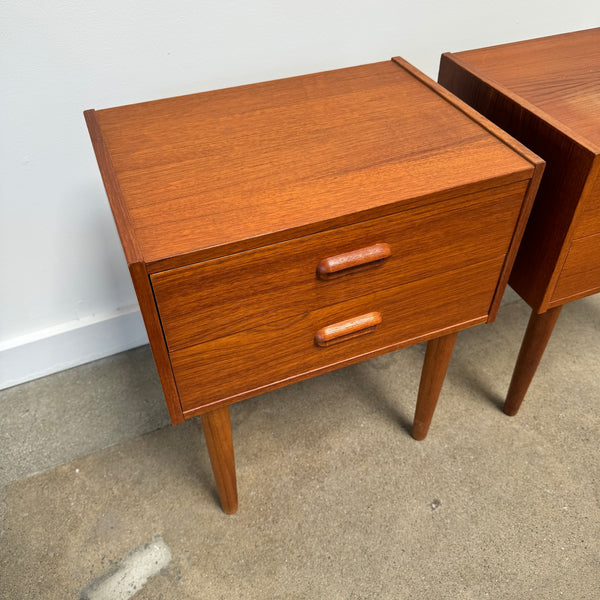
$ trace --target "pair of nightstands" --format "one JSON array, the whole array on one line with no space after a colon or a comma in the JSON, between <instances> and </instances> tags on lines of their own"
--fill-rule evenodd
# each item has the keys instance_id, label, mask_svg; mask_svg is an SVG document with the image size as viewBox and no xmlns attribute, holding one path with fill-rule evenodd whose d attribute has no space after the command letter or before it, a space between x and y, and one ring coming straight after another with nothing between
<instances>
[{"instance_id":1,"label":"pair of nightstands","mask_svg":"<svg viewBox=\"0 0 600 600\"><path fill-rule=\"evenodd\" d=\"M245 398L421 341L428 341L413 429L414 436L421 440L427 433L458 330L493 319L512 268L543 171L543 160L401 59L381 63L87 113L87 123L143 315L173 424L200 415L222 505L226 513L237 510L237 494L229 405Z\"/></svg>"}]
</instances>

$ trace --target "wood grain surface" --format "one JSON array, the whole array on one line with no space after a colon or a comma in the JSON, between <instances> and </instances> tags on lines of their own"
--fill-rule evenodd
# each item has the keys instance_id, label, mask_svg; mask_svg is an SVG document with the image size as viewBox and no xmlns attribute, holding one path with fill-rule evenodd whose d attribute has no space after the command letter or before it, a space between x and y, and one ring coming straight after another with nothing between
<instances>
[{"instance_id":1,"label":"wood grain surface","mask_svg":"<svg viewBox=\"0 0 600 600\"><path fill-rule=\"evenodd\" d=\"M308 311L492 258L507 252L528 181L518 183L402 212L396 215L367 221L216 260L154 274L152 278L155 295L162 317L167 343L172 350L261 325L270 320L292 316ZM316 270L322 258L377 243L388 243L393 253L383 264L327 281L317 278Z\"/></svg>"},{"instance_id":2,"label":"wood grain surface","mask_svg":"<svg viewBox=\"0 0 600 600\"><path fill-rule=\"evenodd\" d=\"M522 99L523 105L531 107L539 117L551 125L555 125L572 139L597 153L600 148L600 101L600 28L551 36L458 53L462 61L470 65L473 70L498 83L505 89Z\"/></svg>"},{"instance_id":3,"label":"wood grain surface","mask_svg":"<svg viewBox=\"0 0 600 600\"><path fill-rule=\"evenodd\" d=\"M500 256L495 259L397 287L377 292L287 319L273 321L259 327L172 352L171 357L185 417L202 412L195 409L223 400L230 403L294 381L308 373L315 374L432 337L439 331L468 322L485 322L505 256ZM325 348L316 347L313 340L316 332L331 324L374 311L381 313L382 321L372 333Z\"/></svg>"},{"instance_id":4,"label":"wood grain surface","mask_svg":"<svg viewBox=\"0 0 600 600\"><path fill-rule=\"evenodd\" d=\"M419 198L422 203L530 177L533 165L398 64L390 61L293 78L105 110L96 113L137 240L151 272L255 247L358 220L388 214Z\"/></svg>"}]
</instances>

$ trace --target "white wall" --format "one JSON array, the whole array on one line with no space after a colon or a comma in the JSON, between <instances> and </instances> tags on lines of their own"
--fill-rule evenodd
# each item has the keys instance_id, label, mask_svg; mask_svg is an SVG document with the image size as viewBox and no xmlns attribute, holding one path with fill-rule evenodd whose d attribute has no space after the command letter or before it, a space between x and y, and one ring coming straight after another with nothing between
<instances>
[{"instance_id":1,"label":"white wall","mask_svg":"<svg viewBox=\"0 0 600 600\"><path fill-rule=\"evenodd\" d=\"M459 50L597 26L600 15L598 0L508 0L491 2L480 0L409 2L398 0L293 1L104 0L91 3L80 0L3 0L0 13L0 388L143 343L146 338L82 116L83 109L100 108L382 60L399 54L435 79L441 51Z\"/></svg>"}]
</instances>

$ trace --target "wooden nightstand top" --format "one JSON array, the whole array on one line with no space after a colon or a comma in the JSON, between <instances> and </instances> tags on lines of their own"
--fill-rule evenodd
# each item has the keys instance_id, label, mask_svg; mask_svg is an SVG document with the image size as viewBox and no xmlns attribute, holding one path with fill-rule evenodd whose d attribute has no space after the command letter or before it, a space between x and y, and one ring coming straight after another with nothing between
<instances>
[{"instance_id":1,"label":"wooden nightstand top","mask_svg":"<svg viewBox=\"0 0 600 600\"><path fill-rule=\"evenodd\" d=\"M236 252L350 223L450 197L529 178L539 159L399 58L386 62L85 113L97 156L129 263L145 262L150 273Z\"/></svg>"},{"instance_id":2,"label":"wooden nightstand top","mask_svg":"<svg viewBox=\"0 0 600 600\"><path fill-rule=\"evenodd\" d=\"M470 71L504 93L508 96L520 96L520 104L541 115L544 120L554 125L572 138L596 153L600 153L600 28L587 30L451 54L454 61L468 63Z\"/></svg>"}]
</instances>

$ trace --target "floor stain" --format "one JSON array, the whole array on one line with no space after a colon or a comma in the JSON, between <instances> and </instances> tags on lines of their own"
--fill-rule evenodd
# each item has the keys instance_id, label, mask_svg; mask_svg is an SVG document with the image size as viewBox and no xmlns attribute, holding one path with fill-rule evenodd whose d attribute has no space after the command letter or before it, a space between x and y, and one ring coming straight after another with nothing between
<instances>
[{"instance_id":1,"label":"floor stain","mask_svg":"<svg viewBox=\"0 0 600 600\"><path fill-rule=\"evenodd\" d=\"M124 556L122 560L114 564L101 576L90 582L80 593L80 600L127 600L137 593L147 582L150 578L168 565L172 557L171 551L160 535L156 535L152 542L138 547Z\"/></svg>"}]
</instances>

